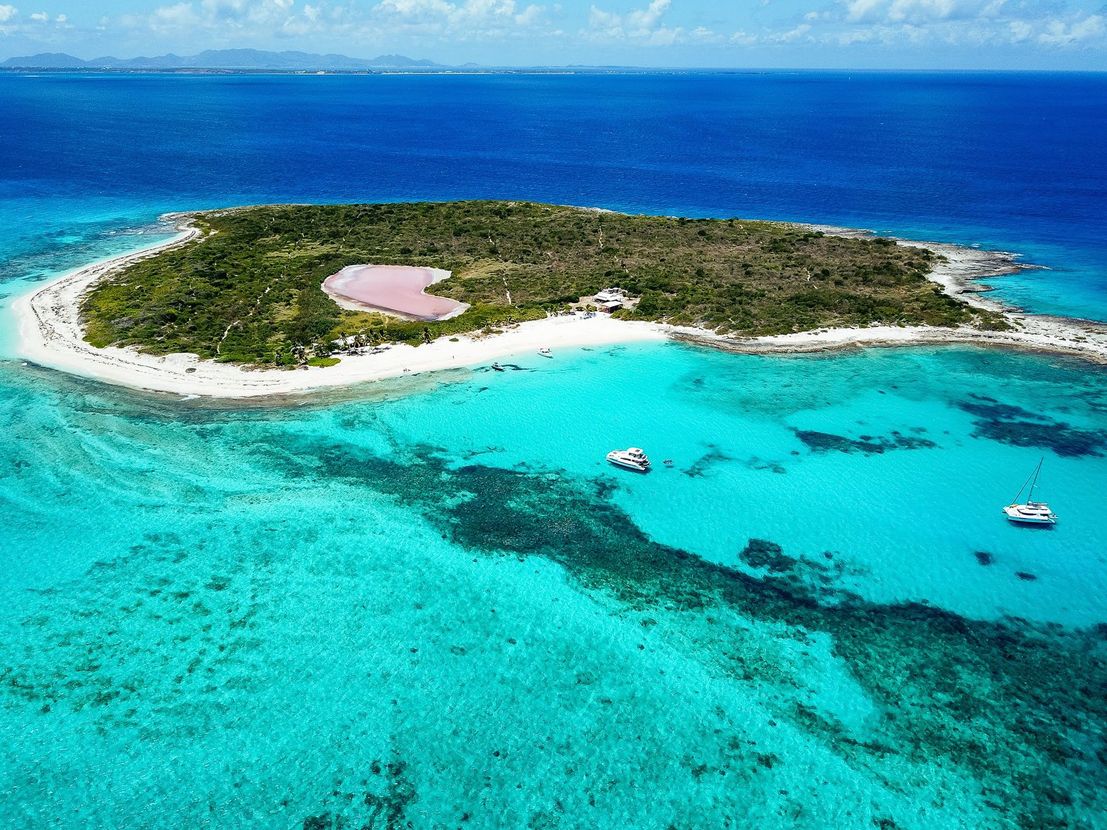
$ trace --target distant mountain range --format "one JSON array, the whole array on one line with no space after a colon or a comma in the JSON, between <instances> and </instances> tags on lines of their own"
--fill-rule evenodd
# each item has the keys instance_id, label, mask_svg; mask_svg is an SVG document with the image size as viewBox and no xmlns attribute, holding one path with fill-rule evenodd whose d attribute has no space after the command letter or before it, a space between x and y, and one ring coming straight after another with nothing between
<instances>
[{"instance_id":1,"label":"distant mountain range","mask_svg":"<svg viewBox=\"0 0 1107 830\"><path fill-rule=\"evenodd\" d=\"M84 60L65 53L42 53L36 55L10 58L0 63L1 69L172 70L187 69L208 70L363 70L397 68L420 69L435 68L441 66L430 60L419 60L396 54L383 55L370 59L359 59L337 54L317 54L294 51L274 52L249 49L229 49L225 50L209 50L190 56L167 55L125 59L106 57Z\"/></svg>"}]
</instances>

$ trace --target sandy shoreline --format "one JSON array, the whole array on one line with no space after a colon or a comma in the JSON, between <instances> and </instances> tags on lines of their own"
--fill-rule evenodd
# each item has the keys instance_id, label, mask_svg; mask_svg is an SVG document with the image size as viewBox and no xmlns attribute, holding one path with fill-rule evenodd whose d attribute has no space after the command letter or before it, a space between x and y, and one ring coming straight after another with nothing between
<instances>
[{"instance_id":1,"label":"sandy shoreline","mask_svg":"<svg viewBox=\"0 0 1107 830\"><path fill-rule=\"evenodd\" d=\"M1016 255L944 244L897 240L905 244L929 248L946 258L929 276L948 293L980 308L1004 312L1012 328L1008 331L879 325L859 328L828 329L750 339L726 338L705 330L568 314L525 323L491 336L446 338L419 347L397 344L377 353L343 356L338 366L292 370L252 369L200 360L194 355L181 354L158 357L116 347L98 349L85 342L79 316L80 300L93 284L115 270L191 240L200 232L183 218L177 236L158 245L81 267L17 299L11 306L19 328L19 356L39 365L135 389L191 396L241 398L300 393L423 372L479 365L517 355L531 355L541 348L565 348L672 339L747 354L803 353L858 347L963 343L1071 355L1107 365L1107 326L1025 314L986 299L974 279L1020 270ZM805 226L836 234L862 236L867 232L824 226Z\"/></svg>"},{"instance_id":2,"label":"sandy shoreline","mask_svg":"<svg viewBox=\"0 0 1107 830\"><path fill-rule=\"evenodd\" d=\"M19 328L19 356L38 365L138 390L220 398L242 398L301 393L316 389L344 386L423 372L485 364L514 355L534 354L541 348L562 348L664 340L666 335L660 326L601 317L559 316L518 325L499 334L483 337L443 338L424 346L392 345L380 353L343 356L339 365L324 368L310 367L295 370L253 369L207 361L186 353L154 357L129 348L96 348L85 341L79 316L80 300L93 284L115 270L196 238L200 231L183 221L178 236L157 245L81 267L15 300L11 306Z\"/></svg>"},{"instance_id":3,"label":"sandy shoreline","mask_svg":"<svg viewBox=\"0 0 1107 830\"><path fill-rule=\"evenodd\" d=\"M748 339L724 338L709 332L673 332L674 339L746 354L796 354L857 348L908 345L968 344L1078 357L1098 364L1107 365L1107 325L1094 322L1026 313L987 297L991 289L980 284L978 280L1040 267L1022 263L1018 254L1001 251L990 251L947 243L896 239L898 244L928 249L944 258L927 277L942 287L944 292L974 307L1003 314L1010 327L1007 331L991 331L965 327L871 325L866 327L834 328ZM875 235L869 231L833 226L804 224L800 227L853 238L867 238Z\"/></svg>"}]
</instances>

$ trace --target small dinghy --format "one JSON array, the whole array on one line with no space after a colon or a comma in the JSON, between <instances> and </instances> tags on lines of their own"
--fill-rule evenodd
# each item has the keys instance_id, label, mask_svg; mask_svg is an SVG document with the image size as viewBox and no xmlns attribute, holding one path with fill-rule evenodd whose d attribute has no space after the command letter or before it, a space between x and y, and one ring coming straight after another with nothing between
<instances>
[{"instance_id":1,"label":"small dinghy","mask_svg":"<svg viewBox=\"0 0 1107 830\"><path fill-rule=\"evenodd\" d=\"M505 368L498 362L494 362L490 367L495 371L500 372L504 372Z\"/></svg>"},{"instance_id":2,"label":"small dinghy","mask_svg":"<svg viewBox=\"0 0 1107 830\"><path fill-rule=\"evenodd\" d=\"M548 358L553 358L552 351L548 347L544 347L538 350L538 354L543 357Z\"/></svg>"},{"instance_id":3,"label":"small dinghy","mask_svg":"<svg viewBox=\"0 0 1107 830\"><path fill-rule=\"evenodd\" d=\"M639 448L632 447L625 450L615 450L608 453L606 457L609 462L618 467L638 472L648 472L650 468L650 461L644 452Z\"/></svg>"},{"instance_id":4,"label":"small dinghy","mask_svg":"<svg viewBox=\"0 0 1107 830\"><path fill-rule=\"evenodd\" d=\"M1019 491L1012 503L1002 508L1005 515L1010 522L1018 524L1035 525L1056 525L1058 518L1045 502L1033 500L1044 457ZM1029 484L1029 490L1026 503L1018 501Z\"/></svg>"}]
</instances>

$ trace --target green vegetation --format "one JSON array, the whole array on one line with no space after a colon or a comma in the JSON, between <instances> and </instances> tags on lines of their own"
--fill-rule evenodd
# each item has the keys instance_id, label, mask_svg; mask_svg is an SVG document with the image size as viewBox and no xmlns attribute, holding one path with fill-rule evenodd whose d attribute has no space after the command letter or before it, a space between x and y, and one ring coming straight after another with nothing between
<instances>
[{"instance_id":1,"label":"green vegetation","mask_svg":"<svg viewBox=\"0 0 1107 830\"><path fill-rule=\"evenodd\" d=\"M194 219L205 233L204 238L137 263L97 285L82 305L89 341L96 346L129 345L154 353L189 352L214 360L283 366L328 358L340 337L360 346L393 340L417 344L441 336L489 330L553 313L605 287L618 286L641 299L636 309L617 312L618 316L699 326L740 337L867 323L954 325L965 323L995 325L993 318L947 296L925 278L935 259L930 252L881 239L847 239L785 224L736 220L696 220L619 214L514 201L361 205L270 206L201 213ZM471 303L472 308L452 320L424 323L339 308L319 287L325 277L357 262L420 265L450 269L454 276L434 287L434 293Z\"/></svg>"}]
</instances>

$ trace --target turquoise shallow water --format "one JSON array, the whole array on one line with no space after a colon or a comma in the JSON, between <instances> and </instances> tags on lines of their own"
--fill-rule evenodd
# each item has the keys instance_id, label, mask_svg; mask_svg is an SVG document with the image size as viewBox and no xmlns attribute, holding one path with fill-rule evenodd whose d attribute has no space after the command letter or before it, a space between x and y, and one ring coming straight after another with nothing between
<instances>
[{"instance_id":1,"label":"turquoise shallow water","mask_svg":"<svg viewBox=\"0 0 1107 830\"><path fill-rule=\"evenodd\" d=\"M822 221L1008 250L1048 267L994 281L1002 297L1034 310L1103 319L1103 76L757 73L727 76L325 78L12 75L0 79L0 299L0 769L0 826L44 828L681 828L1107 828L1107 591L1107 375L1077 362L993 351L916 349L791 358L740 357L670 345L517 356L520 372L457 371L300 399L233 406L134 394L23 365L14 358L10 298L60 271L164 237L159 212L271 201L525 198L654 213ZM1044 493L1063 518L1052 532L1011 528L997 512L1042 456ZM635 442L670 463L641 478L605 466L603 453Z\"/></svg>"},{"instance_id":2,"label":"turquoise shallow water","mask_svg":"<svg viewBox=\"0 0 1107 830\"><path fill-rule=\"evenodd\" d=\"M461 371L354 390L284 406L223 406L127 393L10 362L0 364L2 585L9 600L0 618L0 815L9 826L107 827L616 826L903 827L1028 826L1052 817L1094 828L1102 821L1103 632L1107 563L1101 491L1107 476L1107 374L1073 362L966 349L873 351L826 357L746 358L671 344L518 357L518 372ZM1043 454L1046 493L1064 519L1054 532L1009 528L997 511ZM623 475L600 461L609 447L642 443L662 465L648 476Z\"/></svg>"}]
</instances>

